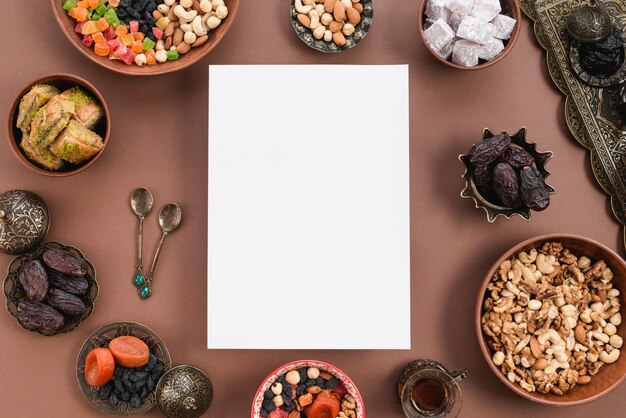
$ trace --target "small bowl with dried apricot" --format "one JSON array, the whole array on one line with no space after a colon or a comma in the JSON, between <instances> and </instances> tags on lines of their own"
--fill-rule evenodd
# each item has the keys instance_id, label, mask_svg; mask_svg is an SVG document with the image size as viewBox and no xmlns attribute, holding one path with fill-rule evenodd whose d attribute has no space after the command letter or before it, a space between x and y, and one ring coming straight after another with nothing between
<instances>
[{"instance_id":1,"label":"small bowl with dried apricot","mask_svg":"<svg viewBox=\"0 0 626 418\"><path fill-rule=\"evenodd\" d=\"M346 374L336 367L324 362L312 360L301 360L289 363L272 372L263 382L258 389L252 405L251 418L316 418L344 416L359 418L365 418L365 410L362 398L355 384Z\"/></svg>"},{"instance_id":2,"label":"small bowl with dried apricot","mask_svg":"<svg viewBox=\"0 0 626 418\"><path fill-rule=\"evenodd\" d=\"M156 386L160 378L171 366L170 354L163 342L151 329L139 324L130 322L119 322L107 325L97 330L86 340L81 349L77 361L77 377L80 389L89 402L100 411L113 415L136 415L147 411L156 405Z\"/></svg>"}]
</instances>

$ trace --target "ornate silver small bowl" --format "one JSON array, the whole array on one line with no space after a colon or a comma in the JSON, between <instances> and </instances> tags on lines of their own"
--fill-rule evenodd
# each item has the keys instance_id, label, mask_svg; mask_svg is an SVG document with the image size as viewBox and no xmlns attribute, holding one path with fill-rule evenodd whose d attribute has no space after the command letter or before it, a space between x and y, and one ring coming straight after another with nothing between
<instances>
[{"instance_id":1,"label":"ornate silver small bowl","mask_svg":"<svg viewBox=\"0 0 626 418\"><path fill-rule=\"evenodd\" d=\"M462 177L466 183L465 187L461 193L461 198L470 198L474 200L477 208L481 208L485 210L489 222L492 224L499 215L509 220L513 215L521 216L526 221L531 221L531 210L524 205L513 208L499 205L490 201L484 196L480 192L473 179L473 168L470 162L470 154L461 154L458 159L465 165L465 171ZM545 167L546 163L553 157L552 151L542 152L536 151L536 143L529 143L526 139L526 128L522 127L519 131L510 136L512 145L520 147L524 149L533 156L537 170L541 173L548 192L551 196L556 191L549 185L545 181L550 174ZM483 140L495 135L486 127L483 132Z\"/></svg>"},{"instance_id":2,"label":"ornate silver small bowl","mask_svg":"<svg viewBox=\"0 0 626 418\"><path fill-rule=\"evenodd\" d=\"M212 402L213 396L213 388L211 382L207 376L203 371L196 367L188 365L180 365L171 369L162 376L156 388L157 404L162 413L166 416L172 418L194 418L199 417L206 412Z\"/></svg>"},{"instance_id":3,"label":"ornate silver small bowl","mask_svg":"<svg viewBox=\"0 0 626 418\"><path fill-rule=\"evenodd\" d=\"M299 22L297 17L298 13L295 8L294 1L291 0L290 10L292 25L298 36L303 42L313 49L325 53L339 53L356 46L368 33L373 21L373 0L360 0L363 7L363 12L361 15L361 22L355 26L355 32L351 35L346 37L346 44L340 47L332 41L327 42L323 39L316 39L313 35L312 30L306 27Z\"/></svg>"}]
</instances>

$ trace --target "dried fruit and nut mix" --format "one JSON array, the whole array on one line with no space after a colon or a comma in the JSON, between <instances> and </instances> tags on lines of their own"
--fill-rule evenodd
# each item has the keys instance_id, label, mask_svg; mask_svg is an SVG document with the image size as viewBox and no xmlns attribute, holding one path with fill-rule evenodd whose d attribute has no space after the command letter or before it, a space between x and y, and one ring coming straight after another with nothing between
<instances>
[{"instance_id":1,"label":"dried fruit and nut mix","mask_svg":"<svg viewBox=\"0 0 626 418\"><path fill-rule=\"evenodd\" d=\"M84 162L100 152L104 145L103 140L98 134L94 132L104 115L102 107L94 98L77 86L61 92L54 86L43 84L36 84L21 98L15 126L22 131L22 137L19 145L27 158L47 170L56 171Z\"/></svg>"},{"instance_id":2,"label":"dried fruit and nut mix","mask_svg":"<svg viewBox=\"0 0 626 418\"><path fill-rule=\"evenodd\" d=\"M443 59L465 67L473 67L493 60L502 53L505 48L505 44L510 37L516 24L516 20L505 14L499 14L502 10L499 0L428 0L425 10L424 37L429 47Z\"/></svg>"},{"instance_id":3,"label":"dried fruit and nut mix","mask_svg":"<svg viewBox=\"0 0 626 418\"><path fill-rule=\"evenodd\" d=\"M21 325L28 329L49 332L60 331L65 325L66 319L74 318L81 315L86 308L84 295L88 288L86 276L88 272L86 261L65 250L57 249L52 249L44 252L41 260L32 260L23 265L18 273L18 279L25 292L27 299L19 300L17 318Z\"/></svg>"},{"instance_id":4,"label":"dried fruit and nut mix","mask_svg":"<svg viewBox=\"0 0 626 418\"><path fill-rule=\"evenodd\" d=\"M328 417L337 418L356 418L356 401L348 392L343 383L336 377L315 367L304 367L286 373L280 376L264 394L261 410L261 416L271 418L324 418Z\"/></svg>"},{"instance_id":5,"label":"dried fruit and nut mix","mask_svg":"<svg viewBox=\"0 0 626 418\"><path fill-rule=\"evenodd\" d=\"M353 35L356 29L355 28L361 21L361 15L363 12L363 6L360 0L294 0L294 5L297 13L297 19L304 27L309 28L316 39L323 39L327 42L333 42L340 47L346 45L346 38Z\"/></svg>"},{"instance_id":6,"label":"dried fruit and nut mix","mask_svg":"<svg viewBox=\"0 0 626 418\"><path fill-rule=\"evenodd\" d=\"M623 340L617 333L617 328L622 322L620 311L620 291L612 286L613 273L603 260L593 260L581 254L575 255L558 242L547 242L542 247L518 254L512 258L503 262L487 287L488 292L484 304L484 313L481 321L486 340L493 353L493 363L498 366L511 382L515 382L528 392L552 393L560 396L577 385L588 384L603 365L613 363L619 358Z\"/></svg>"},{"instance_id":7,"label":"dried fruit and nut mix","mask_svg":"<svg viewBox=\"0 0 626 418\"><path fill-rule=\"evenodd\" d=\"M95 387L99 387L99 398L104 401L109 401L112 406L116 407L122 403L128 403L133 407L139 407L154 390L159 379L165 371L165 366L149 349L145 342L135 336L121 336L113 339L102 347L94 348L87 356L85 362L85 377L88 384Z\"/></svg>"},{"instance_id":8,"label":"dried fruit and nut mix","mask_svg":"<svg viewBox=\"0 0 626 418\"><path fill-rule=\"evenodd\" d=\"M68 14L77 21L75 32L82 36L84 46L93 47L96 55L122 61L127 65L135 64L139 66L156 64L179 59L180 55L188 53L192 48L205 44L208 40L210 31L216 29L228 15L228 8L223 0L65 0L64 7Z\"/></svg>"},{"instance_id":9,"label":"dried fruit and nut mix","mask_svg":"<svg viewBox=\"0 0 626 418\"><path fill-rule=\"evenodd\" d=\"M494 204L512 208L516 208L523 205L535 211L541 211L547 208L550 202L548 190L542 175L536 167L534 157L524 149L516 144L511 143L511 139L508 134L503 133L485 139L470 150L469 154L473 180L480 194L488 201Z\"/></svg>"}]
</instances>

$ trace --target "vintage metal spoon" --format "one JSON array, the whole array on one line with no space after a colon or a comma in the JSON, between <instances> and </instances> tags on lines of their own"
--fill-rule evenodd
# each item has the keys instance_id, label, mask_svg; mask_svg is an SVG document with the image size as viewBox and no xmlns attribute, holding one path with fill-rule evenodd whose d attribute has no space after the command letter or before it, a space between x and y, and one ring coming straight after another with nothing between
<instances>
[{"instance_id":1,"label":"vintage metal spoon","mask_svg":"<svg viewBox=\"0 0 626 418\"><path fill-rule=\"evenodd\" d=\"M608 12L601 7L596 0L589 0L589 2L575 9L567 18L566 28L573 38L583 43L592 43L600 41L609 36L612 27L611 18Z\"/></svg>"},{"instance_id":2,"label":"vintage metal spoon","mask_svg":"<svg viewBox=\"0 0 626 418\"><path fill-rule=\"evenodd\" d=\"M139 219L139 225L137 243L136 275L133 279L133 283L137 288L141 288L144 283L142 256L143 230L143 223L144 219L151 211L153 204L153 197L150 191L146 188L138 188L133 193L130 200L132 210Z\"/></svg>"},{"instance_id":3,"label":"vintage metal spoon","mask_svg":"<svg viewBox=\"0 0 626 418\"><path fill-rule=\"evenodd\" d=\"M151 284L156 266L165 240L168 234L174 231L179 225L181 221L182 213L180 208L177 204L171 203L162 208L159 217L159 223L163 232L148 274L145 278L145 283L139 290L140 297L145 299L151 296Z\"/></svg>"}]
</instances>

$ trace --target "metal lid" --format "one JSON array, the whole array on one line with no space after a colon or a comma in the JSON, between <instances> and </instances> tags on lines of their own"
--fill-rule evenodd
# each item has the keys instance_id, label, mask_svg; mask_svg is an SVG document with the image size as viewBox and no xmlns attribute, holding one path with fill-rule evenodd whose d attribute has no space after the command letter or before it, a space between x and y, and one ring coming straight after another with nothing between
<instances>
[{"instance_id":1,"label":"metal lid","mask_svg":"<svg viewBox=\"0 0 626 418\"><path fill-rule=\"evenodd\" d=\"M12 255L22 254L33 248L43 240L49 229L50 219L48 210L43 200L34 193L21 190L11 190L0 195L0 252Z\"/></svg>"},{"instance_id":2,"label":"metal lid","mask_svg":"<svg viewBox=\"0 0 626 418\"><path fill-rule=\"evenodd\" d=\"M213 396L213 388L209 379L203 371L193 366L185 365L180 365L169 370L160 379L156 389L156 397L159 408L164 415L171 418L194 418L199 417L206 412L212 402Z\"/></svg>"},{"instance_id":3,"label":"metal lid","mask_svg":"<svg viewBox=\"0 0 626 418\"><path fill-rule=\"evenodd\" d=\"M584 43L591 43L600 41L604 39L610 34L612 25L610 15L603 8L599 6L596 0L589 0L589 2L574 10L567 18L567 29L571 36L577 40Z\"/></svg>"}]
</instances>

